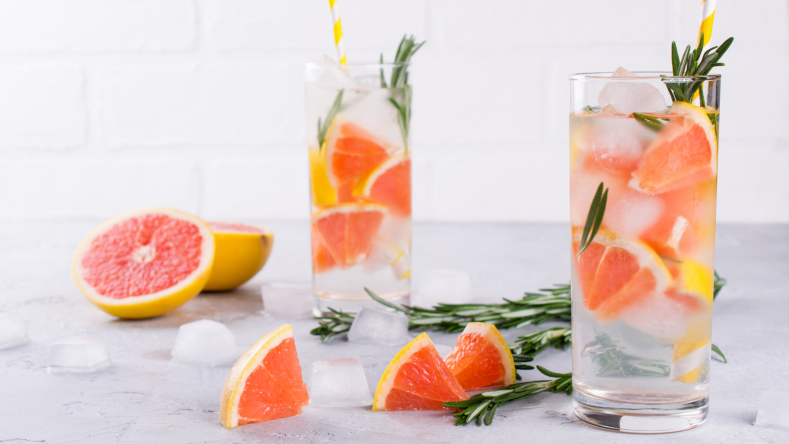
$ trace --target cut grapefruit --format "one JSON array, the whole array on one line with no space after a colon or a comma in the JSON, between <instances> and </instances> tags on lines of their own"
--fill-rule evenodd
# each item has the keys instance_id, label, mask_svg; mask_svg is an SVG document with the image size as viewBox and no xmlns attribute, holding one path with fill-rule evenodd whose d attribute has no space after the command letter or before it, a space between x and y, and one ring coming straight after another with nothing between
<instances>
[{"instance_id":1,"label":"cut grapefruit","mask_svg":"<svg viewBox=\"0 0 789 444\"><path fill-rule=\"evenodd\" d=\"M717 173L717 140L714 128L706 110L686 102L674 102L669 112L673 115L682 115L682 118L675 118L665 125L644 153L636 169L632 174L631 187L646 194L655 195L715 177Z\"/></svg>"},{"instance_id":2,"label":"cut grapefruit","mask_svg":"<svg viewBox=\"0 0 789 444\"><path fill-rule=\"evenodd\" d=\"M386 160L393 147L383 139L376 136L350 121L338 118L331 124L325 156L326 168L331 186L336 189L342 184L350 181L354 182L366 173L370 172Z\"/></svg>"},{"instance_id":3,"label":"cut grapefruit","mask_svg":"<svg viewBox=\"0 0 789 444\"><path fill-rule=\"evenodd\" d=\"M399 216L410 216L411 212L411 160L403 155L397 155L392 157L375 169L366 181L362 182L363 188L361 194L373 202L379 203L387 207L392 215Z\"/></svg>"},{"instance_id":4,"label":"cut grapefruit","mask_svg":"<svg viewBox=\"0 0 789 444\"><path fill-rule=\"evenodd\" d=\"M516 382L516 370L511 351L505 340L493 324L473 322L467 325L463 332L458 338L454 347L445 360L448 366L464 390L472 390L485 387L507 386Z\"/></svg>"},{"instance_id":5,"label":"cut grapefruit","mask_svg":"<svg viewBox=\"0 0 789 444\"><path fill-rule=\"evenodd\" d=\"M364 262L365 257L372 247L374 238L380 227L386 210L383 206L367 203L343 203L329 206L313 214L313 239L317 236L339 266L345 268Z\"/></svg>"},{"instance_id":6,"label":"cut grapefruit","mask_svg":"<svg viewBox=\"0 0 789 444\"><path fill-rule=\"evenodd\" d=\"M581 236L582 227L574 227L573 232L573 250L576 254L576 268L585 306L603 319L612 319L629 306L655 293L661 293L667 289L671 283L671 275L661 259L649 246L640 241L627 241L606 230L600 230L591 243L581 255L577 257Z\"/></svg>"},{"instance_id":7,"label":"cut grapefruit","mask_svg":"<svg viewBox=\"0 0 789 444\"><path fill-rule=\"evenodd\" d=\"M320 235L316 231L315 227L313 227L312 242L312 250L313 272L314 274L318 274L333 270L337 267L337 263L329 251L323 243Z\"/></svg>"},{"instance_id":8,"label":"cut grapefruit","mask_svg":"<svg viewBox=\"0 0 789 444\"><path fill-rule=\"evenodd\" d=\"M432 342L425 332L406 345L395 357L390 363L381 378L376 391L373 406L373 411L424 410L448 410L443 406L443 402L460 401L469 399L460 384L437 352Z\"/></svg>"},{"instance_id":9,"label":"cut grapefruit","mask_svg":"<svg viewBox=\"0 0 789 444\"><path fill-rule=\"evenodd\" d=\"M226 291L231 290L246 282L261 270L270 255L273 244L273 233L268 229L246 224L218 222L207 222L214 235L215 243L215 249L214 262L211 274L204 290L211 291Z\"/></svg>"},{"instance_id":10,"label":"cut grapefruit","mask_svg":"<svg viewBox=\"0 0 789 444\"><path fill-rule=\"evenodd\" d=\"M330 182L326 166L324 151L316 149L309 149L310 167L310 178L312 193L312 198L314 206L322 206L336 203L336 191Z\"/></svg>"},{"instance_id":11,"label":"cut grapefruit","mask_svg":"<svg viewBox=\"0 0 789 444\"><path fill-rule=\"evenodd\" d=\"M72 264L72 274L78 288L89 300L107 313L123 318L147 318L161 315L174 309L198 294L208 282L214 258L215 242L213 234L206 223L194 216L176 210L155 208L140 210L125 214L106 222L93 231L77 249Z\"/></svg>"},{"instance_id":12,"label":"cut grapefruit","mask_svg":"<svg viewBox=\"0 0 789 444\"><path fill-rule=\"evenodd\" d=\"M286 324L270 332L253 344L235 364L226 380L220 402L220 423L228 429L250 423L260 422L299 415L303 407L309 404L308 391L302 377L291 326Z\"/></svg>"}]
</instances>

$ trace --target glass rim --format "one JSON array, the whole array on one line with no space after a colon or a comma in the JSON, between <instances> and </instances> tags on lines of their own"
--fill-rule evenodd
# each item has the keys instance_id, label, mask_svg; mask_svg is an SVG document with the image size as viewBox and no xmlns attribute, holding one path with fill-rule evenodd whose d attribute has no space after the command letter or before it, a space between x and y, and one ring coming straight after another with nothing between
<instances>
[{"instance_id":1,"label":"glass rim","mask_svg":"<svg viewBox=\"0 0 789 444\"><path fill-rule=\"evenodd\" d=\"M386 68L407 67L411 64L408 62L385 62L383 63L371 61L372 62L353 62L342 64L341 65L356 68L363 67L376 68ZM335 63L312 62L305 63L305 68L320 68L336 66L341 64L334 62Z\"/></svg>"},{"instance_id":2,"label":"glass rim","mask_svg":"<svg viewBox=\"0 0 789 444\"><path fill-rule=\"evenodd\" d=\"M668 83L685 83L695 81L720 80L722 75L718 74L696 75L690 76L674 76L672 72L668 71L633 71L634 74L639 74L639 77L612 77L613 72L592 72L571 74L569 77L570 81L590 81L594 82L599 81L628 81L655 80L659 80Z\"/></svg>"}]
</instances>

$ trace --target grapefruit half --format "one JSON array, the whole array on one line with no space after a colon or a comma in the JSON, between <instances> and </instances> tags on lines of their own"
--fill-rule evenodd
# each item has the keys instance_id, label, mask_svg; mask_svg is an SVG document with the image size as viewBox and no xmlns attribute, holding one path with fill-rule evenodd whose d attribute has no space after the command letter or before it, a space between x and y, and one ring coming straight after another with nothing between
<instances>
[{"instance_id":1,"label":"grapefruit half","mask_svg":"<svg viewBox=\"0 0 789 444\"><path fill-rule=\"evenodd\" d=\"M214 262L210 276L204 290L211 291L229 291L245 283L260 271L265 264L271 252L273 244L273 232L264 228L246 224L219 222L207 222L215 238L215 249Z\"/></svg>"},{"instance_id":2,"label":"grapefruit half","mask_svg":"<svg viewBox=\"0 0 789 444\"><path fill-rule=\"evenodd\" d=\"M298 415L309 402L307 386L303 381L291 326L286 324L270 332L253 344L234 365L226 380L220 401L220 424L229 429L245 424L266 421Z\"/></svg>"},{"instance_id":3,"label":"grapefruit half","mask_svg":"<svg viewBox=\"0 0 789 444\"><path fill-rule=\"evenodd\" d=\"M444 360L465 391L486 387L507 386L516 382L516 370L511 351L506 341L494 325L480 322L472 322L467 325L463 332L458 338L454 347Z\"/></svg>"},{"instance_id":4,"label":"grapefruit half","mask_svg":"<svg viewBox=\"0 0 789 444\"><path fill-rule=\"evenodd\" d=\"M123 318L147 318L161 315L174 309L200 293L208 281L214 259L215 243L213 234L208 225L197 217L173 209L155 208L134 211L107 221L92 232L77 249L72 264L72 274L78 288L94 304L109 314Z\"/></svg>"}]
</instances>

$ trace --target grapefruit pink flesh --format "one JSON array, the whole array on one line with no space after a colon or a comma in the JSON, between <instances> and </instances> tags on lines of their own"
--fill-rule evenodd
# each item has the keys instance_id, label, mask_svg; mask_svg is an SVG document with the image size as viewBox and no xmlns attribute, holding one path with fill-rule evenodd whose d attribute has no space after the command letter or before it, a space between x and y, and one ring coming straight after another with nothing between
<instances>
[{"instance_id":1,"label":"grapefruit pink flesh","mask_svg":"<svg viewBox=\"0 0 789 444\"><path fill-rule=\"evenodd\" d=\"M368 179L365 194L371 201L379 203L387 207L392 214L398 216L410 216L411 212L411 160L403 156L394 156L375 171Z\"/></svg>"},{"instance_id":2,"label":"grapefruit pink flesh","mask_svg":"<svg viewBox=\"0 0 789 444\"><path fill-rule=\"evenodd\" d=\"M486 387L505 386L515 383L516 370L510 349L506 342L494 325L476 322L467 325L463 333L458 338L454 347L444 360L465 391Z\"/></svg>"},{"instance_id":3,"label":"grapefruit pink flesh","mask_svg":"<svg viewBox=\"0 0 789 444\"><path fill-rule=\"evenodd\" d=\"M340 267L345 268L362 262L372 247L374 238L380 227L384 216L384 208L378 205L361 203L347 203L331 206L313 215L314 225L313 237L318 237Z\"/></svg>"}]
</instances>

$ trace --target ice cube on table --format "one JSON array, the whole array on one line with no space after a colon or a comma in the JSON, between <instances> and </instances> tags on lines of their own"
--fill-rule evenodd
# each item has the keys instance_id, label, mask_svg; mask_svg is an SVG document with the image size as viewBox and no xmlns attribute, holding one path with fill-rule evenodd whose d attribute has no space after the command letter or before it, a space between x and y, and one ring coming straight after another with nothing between
<instances>
[{"instance_id":1,"label":"ice cube on table","mask_svg":"<svg viewBox=\"0 0 789 444\"><path fill-rule=\"evenodd\" d=\"M318 361L311 363L312 371L309 386L310 405L322 407L358 407L372 405L373 397L369 389L364 370L360 362L355 358L349 358L324 361Z\"/></svg>"},{"instance_id":2,"label":"ice cube on table","mask_svg":"<svg viewBox=\"0 0 789 444\"><path fill-rule=\"evenodd\" d=\"M171 355L177 362L210 366L234 362L238 356L235 350L235 339L233 334L224 324L211 320L201 320L181 325L179 329Z\"/></svg>"},{"instance_id":3,"label":"ice cube on table","mask_svg":"<svg viewBox=\"0 0 789 444\"><path fill-rule=\"evenodd\" d=\"M85 373L98 371L108 368L111 364L106 345L102 338L91 336L82 336L63 339L57 341L50 346L49 353L48 370L51 372L70 372Z\"/></svg>"},{"instance_id":4,"label":"ice cube on table","mask_svg":"<svg viewBox=\"0 0 789 444\"><path fill-rule=\"evenodd\" d=\"M382 309L365 307L361 309L355 318L351 326L348 334L348 338L350 342L365 344L376 344L392 346L401 345L407 342L410 338L408 335L408 318L403 313L395 311L390 311Z\"/></svg>"},{"instance_id":5,"label":"ice cube on table","mask_svg":"<svg viewBox=\"0 0 789 444\"><path fill-rule=\"evenodd\" d=\"M470 284L470 278L467 273L460 271L441 269L428 271L421 280L421 285L419 289L412 298L412 305L424 307L431 307L441 303L452 303L454 304L470 302L472 298Z\"/></svg>"},{"instance_id":6,"label":"ice cube on table","mask_svg":"<svg viewBox=\"0 0 789 444\"><path fill-rule=\"evenodd\" d=\"M754 425L765 427L775 427L789 430L789 404L785 401L789 395L789 390L784 389L782 390L772 390L764 393L760 399L758 411Z\"/></svg>"},{"instance_id":7,"label":"ice cube on table","mask_svg":"<svg viewBox=\"0 0 789 444\"><path fill-rule=\"evenodd\" d=\"M263 285L261 289L265 313L277 318L292 319L309 319L313 317L313 305L314 305L312 289L309 285L285 283L269 283Z\"/></svg>"},{"instance_id":8,"label":"ice cube on table","mask_svg":"<svg viewBox=\"0 0 789 444\"><path fill-rule=\"evenodd\" d=\"M18 346L29 342L29 338L23 322L15 319L8 318L0 319L0 350Z\"/></svg>"},{"instance_id":9,"label":"ice cube on table","mask_svg":"<svg viewBox=\"0 0 789 444\"><path fill-rule=\"evenodd\" d=\"M636 82L626 81L624 82L613 82L606 85L598 96L598 104L601 108L605 108L610 105L620 114L625 115L629 115L635 112L660 113L665 113L667 109L667 105L665 99L659 90L654 86L645 82ZM637 78L638 76L620 67L614 73L611 78Z\"/></svg>"}]
</instances>

